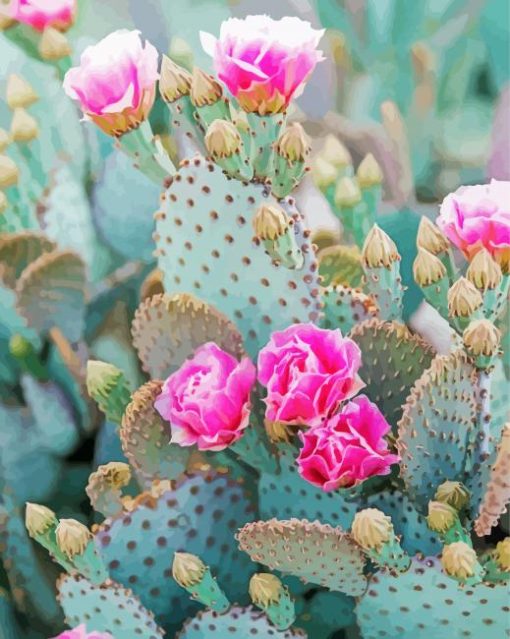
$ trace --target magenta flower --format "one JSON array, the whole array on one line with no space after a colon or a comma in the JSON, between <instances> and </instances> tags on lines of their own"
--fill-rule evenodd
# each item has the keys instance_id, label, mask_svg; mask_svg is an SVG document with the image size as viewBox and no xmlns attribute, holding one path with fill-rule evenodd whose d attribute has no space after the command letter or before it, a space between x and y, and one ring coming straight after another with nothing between
<instances>
[{"instance_id":1,"label":"magenta flower","mask_svg":"<svg viewBox=\"0 0 510 639\"><path fill-rule=\"evenodd\" d=\"M172 432L172 442L182 446L197 445L200 450L223 450L241 437L244 429L248 426L250 413L250 393L255 382L256 372L253 364L247 356L239 362L232 356L210 341L198 348L192 359L188 360L165 381L162 391L155 403L156 408L163 418L171 422Z\"/></svg>"},{"instance_id":2,"label":"magenta flower","mask_svg":"<svg viewBox=\"0 0 510 639\"><path fill-rule=\"evenodd\" d=\"M469 259L483 246L497 259L501 258L510 251L510 182L493 180L489 184L481 185L465 186L450 194L444 199L436 222L439 227L452 243L462 250Z\"/></svg>"},{"instance_id":3,"label":"magenta flower","mask_svg":"<svg viewBox=\"0 0 510 639\"><path fill-rule=\"evenodd\" d=\"M297 459L298 472L306 481L327 491L354 486L372 476L389 474L391 465L400 462L399 456L390 453L384 436L392 429L375 404L369 401L366 396L362 395L346 404L340 413L335 415L322 425L299 433L303 446Z\"/></svg>"},{"instance_id":4,"label":"magenta flower","mask_svg":"<svg viewBox=\"0 0 510 639\"><path fill-rule=\"evenodd\" d=\"M273 333L269 342L259 353L258 364L258 378L261 384L267 388L266 405L266 417L269 421L306 425L311 427L316 426L329 417L338 409L340 403L356 394L364 385L357 373L361 364L361 354L357 345L350 339L344 338L339 330L321 329L310 323L293 325L283 331Z\"/></svg>"},{"instance_id":5,"label":"magenta flower","mask_svg":"<svg viewBox=\"0 0 510 639\"><path fill-rule=\"evenodd\" d=\"M323 59L322 52L316 49L325 30L314 30L310 24L295 17L285 17L280 20L274 20L266 15L255 15L243 19L231 18L221 24L219 40L209 33L200 32L203 49L213 57L216 72L245 111L258 113L262 115L284 111L292 98L303 86L318 62Z\"/></svg>"},{"instance_id":6,"label":"magenta flower","mask_svg":"<svg viewBox=\"0 0 510 639\"><path fill-rule=\"evenodd\" d=\"M113 639L112 635L108 633L92 632L88 633L84 624L83 624L73 629L65 631L53 639Z\"/></svg>"},{"instance_id":7,"label":"magenta flower","mask_svg":"<svg viewBox=\"0 0 510 639\"><path fill-rule=\"evenodd\" d=\"M41 32L47 27L53 27L63 31L68 29L73 23L76 11L76 0L11 0L1 10L6 15L13 19L30 26L34 29Z\"/></svg>"},{"instance_id":8,"label":"magenta flower","mask_svg":"<svg viewBox=\"0 0 510 639\"><path fill-rule=\"evenodd\" d=\"M92 120L107 134L118 136L136 127L147 118L155 99L155 87L158 76L158 52L149 42L142 43L139 31L118 30L110 34L95 45L86 48L81 56L80 65L71 69L66 73L63 84L65 92L72 98L78 100L85 118Z\"/></svg>"}]
</instances>

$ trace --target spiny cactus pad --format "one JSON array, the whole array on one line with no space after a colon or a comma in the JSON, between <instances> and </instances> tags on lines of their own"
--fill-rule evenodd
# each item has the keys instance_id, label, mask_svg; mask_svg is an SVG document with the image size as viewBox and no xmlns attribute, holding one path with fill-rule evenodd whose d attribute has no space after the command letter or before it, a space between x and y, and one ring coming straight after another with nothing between
<instances>
[{"instance_id":1,"label":"spiny cactus pad","mask_svg":"<svg viewBox=\"0 0 510 639\"><path fill-rule=\"evenodd\" d=\"M197 609L197 603L182 599L182 591L172 578L173 552L186 552L198 555L206 562L229 598L236 600L244 587L252 568L247 557L238 551L234 539L234 531L251 518L252 505L245 498L240 486L219 475L197 474L183 480L174 491L167 490L158 498L147 495L146 499L142 498L131 512L126 512L117 518L104 521L96 535L96 540L113 579L133 589L144 605L154 612L159 622L174 627Z\"/></svg>"},{"instance_id":2,"label":"spiny cactus pad","mask_svg":"<svg viewBox=\"0 0 510 639\"><path fill-rule=\"evenodd\" d=\"M433 350L419 337L413 334L403 325L396 322L384 322L378 319L371 319L355 326L349 335L360 347L362 354L362 366L359 373L366 385L363 391L376 403L394 429L401 416L402 408L413 384L420 376L425 368L429 367L434 355Z\"/></svg>"},{"instance_id":3,"label":"spiny cactus pad","mask_svg":"<svg viewBox=\"0 0 510 639\"><path fill-rule=\"evenodd\" d=\"M463 351L455 351L447 356L436 356L430 367L415 384L405 405L399 425L398 450L402 459L400 467L401 474L409 494L413 498L423 507L433 498L437 486L446 480L463 481L476 413L476 401L474 389L475 372L472 364Z\"/></svg>"},{"instance_id":4,"label":"spiny cactus pad","mask_svg":"<svg viewBox=\"0 0 510 639\"><path fill-rule=\"evenodd\" d=\"M145 371L154 378L163 379L182 365L185 359L191 356L197 347L209 341L214 341L222 348L236 357L240 357L243 352L242 338L235 325L219 312L193 295L186 293L173 295L160 294L144 301L136 311L132 327L133 342Z\"/></svg>"},{"instance_id":5,"label":"spiny cactus pad","mask_svg":"<svg viewBox=\"0 0 510 639\"><path fill-rule=\"evenodd\" d=\"M89 631L109 632L114 637L125 639L162 639L164 635L163 631L158 627L151 612L144 608L140 601L130 590L110 581L101 586L94 585L84 578L76 575L62 575L57 584L59 601L64 611L67 623L73 627L84 623Z\"/></svg>"},{"instance_id":6,"label":"spiny cactus pad","mask_svg":"<svg viewBox=\"0 0 510 639\"><path fill-rule=\"evenodd\" d=\"M0 262L6 266L5 281L9 286L14 287L16 281L19 277L24 269L44 253L48 253L54 250L56 246L52 241L40 233L29 231L10 234L4 234L0 236Z\"/></svg>"},{"instance_id":7,"label":"spiny cactus pad","mask_svg":"<svg viewBox=\"0 0 510 639\"><path fill-rule=\"evenodd\" d=\"M432 639L451 639L455 637L469 638L500 639L508 635L506 620L508 616L508 601L507 590L504 585L493 587L480 584L474 587L460 587L458 583L443 573L438 559L429 557L423 558L417 557L413 561L411 568L397 577L383 571L373 575L369 583L367 595L358 601L356 613L363 639Z\"/></svg>"},{"instance_id":8,"label":"spiny cactus pad","mask_svg":"<svg viewBox=\"0 0 510 639\"><path fill-rule=\"evenodd\" d=\"M335 285L321 290L321 299L324 305L324 315L321 324L324 328L331 329L340 328L343 334L347 333L358 323L378 317L378 309L375 300L369 295L367 295L360 290L340 285Z\"/></svg>"},{"instance_id":9,"label":"spiny cactus pad","mask_svg":"<svg viewBox=\"0 0 510 639\"><path fill-rule=\"evenodd\" d=\"M158 264L165 277L165 290L170 293L191 291L218 309L237 325L245 341L246 349L251 356L267 342L272 331L286 328L290 323L317 319L319 312L317 266L311 245L303 231L301 217L290 200L279 203L294 220L294 229L298 243L304 254L304 266L298 270L291 270L275 264L266 253L262 242L254 238L252 220L260 203L277 204L265 186L228 179L217 166L197 155L192 161L185 161L168 190L161 211L156 214L156 235Z\"/></svg>"},{"instance_id":10,"label":"spiny cactus pad","mask_svg":"<svg viewBox=\"0 0 510 639\"><path fill-rule=\"evenodd\" d=\"M252 560L285 573L296 575L306 581L354 596L362 596L366 587L366 579L363 574L365 560L361 550L341 528L334 528L327 524L296 519L284 520L271 519L247 524L238 533L239 547L250 555Z\"/></svg>"},{"instance_id":11,"label":"spiny cactus pad","mask_svg":"<svg viewBox=\"0 0 510 639\"><path fill-rule=\"evenodd\" d=\"M176 639L223 639L246 639L253 636L259 639L272 639L276 638L287 639L299 638L306 639L307 635L304 631L291 629L283 631L277 631L265 614L252 606L242 607L235 605L226 614L220 614L211 610L200 611L195 617L187 620L181 631L176 635Z\"/></svg>"},{"instance_id":12,"label":"spiny cactus pad","mask_svg":"<svg viewBox=\"0 0 510 639\"><path fill-rule=\"evenodd\" d=\"M326 287L333 285L339 285L353 287L358 287L362 285L364 277L364 271L361 262L361 255L359 250L356 246L335 245L321 250L318 255L319 267L319 273L322 279L322 285Z\"/></svg>"}]
</instances>

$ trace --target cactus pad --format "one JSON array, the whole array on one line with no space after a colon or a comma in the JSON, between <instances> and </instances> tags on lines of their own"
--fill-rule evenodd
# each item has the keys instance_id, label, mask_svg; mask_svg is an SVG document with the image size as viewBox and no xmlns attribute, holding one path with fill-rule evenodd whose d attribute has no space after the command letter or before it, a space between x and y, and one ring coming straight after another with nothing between
<instances>
[{"instance_id":1,"label":"cactus pad","mask_svg":"<svg viewBox=\"0 0 510 639\"><path fill-rule=\"evenodd\" d=\"M361 290L351 288L341 285L326 287L321 292L321 299L324 305L324 316L321 324L324 328L331 329L339 328L343 334L348 333L353 327L357 323L378 317L378 309L374 299L369 295L364 294Z\"/></svg>"},{"instance_id":2,"label":"cactus pad","mask_svg":"<svg viewBox=\"0 0 510 639\"><path fill-rule=\"evenodd\" d=\"M56 584L59 592L58 598L65 614L66 622L73 627L84 623L89 631L109 632L114 637L125 639L162 639L164 634L154 620L152 613L145 609L136 596L129 590L109 580L103 587L94 585L84 578L76 575L63 575Z\"/></svg>"},{"instance_id":3,"label":"cactus pad","mask_svg":"<svg viewBox=\"0 0 510 639\"><path fill-rule=\"evenodd\" d=\"M243 354L242 338L233 323L215 309L190 294L181 293L172 296L164 294L159 294L142 302L135 315L132 328L133 342L145 371L154 378L164 379L181 365L185 359L191 356L197 347L209 341L213 341L226 351L238 358Z\"/></svg>"},{"instance_id":4,"label":"cactus pad","mask_svg":"<svg viewBox=\"0 0 510 639\"><path fill-rule=\"evenodd\" d=\"M364 271L361 262L361 255L359 250L356 246L335 245L321 250L318 255L319 267L319 273L322 278L322 282L323 286L339 285L351 287L358 287L362 285L364 277Z\"/></svg>"},{"instance_id":5,"label":"cactus pad","mask_svg":"<svg viewBox=\"0 0 510 639\"><path fill-rule=\"evenodd\" d=\"M237 536L240 548L249 554L252 560L285 573L299 576L303 581L325 586L331 590L338 591L354 596L362 596L366 587L366 579L363 574L365 560L361 549L340 527L334 528L329 525L295 519L283 520L272 519L268 521L260 521L246 524L239 532Z\"/></svg>"},{"instance_id":6,"label":"cactus pad","mask_svg":"<svg viewBox=\"0 0 510 639\"><path fill-rule=\"evenodd\" d=\"M49 253L55 249L56 245L42 234L28 231L12 234L3 234L0 238L0 263L4 264L6 268L4 276L5 283L13 287L24 269L44 253Z\"/></svg>"}]
</instances>

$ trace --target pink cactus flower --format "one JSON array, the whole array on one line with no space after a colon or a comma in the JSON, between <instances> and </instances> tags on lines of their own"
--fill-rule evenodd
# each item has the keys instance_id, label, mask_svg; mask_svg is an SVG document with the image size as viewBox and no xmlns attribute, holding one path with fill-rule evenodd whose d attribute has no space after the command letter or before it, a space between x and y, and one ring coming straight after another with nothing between
<instances>
[{"instance_id":1,"label":"pink cactus flower","mask_svg":"<svg viewBox=\"0 0 510 639\"><path fill-rule=\"evenodd\" d=\"M74 20L77 6L76 0L10 0L4 7L0 8L0 12L9 17L30 26L41 33L46 27L52 27L64 31L68 29L72 24Z\"/></svg>"},{"instance_id":2,"label":"pink cactus flower","mask_svg":"<svg viewBox=\"0 0 510 639\"><path fill-rule=\"evenodd\" d=\"M460 187L457 191L451 193L443 200L436 223L443 232L469 259L483 246L499 261L508 259L510 251L510 181L498 181L493 179L489 184Z\"/></svg>"},{"instance_id":3,"label":"pink cactus flower","mask_svg":"<svg viewBox=\"0 0 510 639\"><path fill-rule=\"evenodd\" d=\"M322 52L316 49L325 30L314 30L310 24L295 17L285 17L280 20L274 20L266 15L247 16L243 19L231 18L221 24L219 40L209 33L201 32L200 36L204 50L213 57L216 72L245 111L258 113L262 115L281 112L285 110L293 96L299 92L319 61L323 59Z\"/></svg>"},{"instance_id":4,"label":"pink cactus flower","mask_svg":"<svg viewBox=\"0 0 510 639\"><path fill-rule=\"evenodd\" d=\"M322 425L299 433L303 446L297 459L298 472L305 480L327 492L344 487L350 487L358 484L372 476L389 474L391 465L400 462L399 456L390 453L384 437L390 430L390 426L375 404L369 401L366 396L362 395L346 404L341 412L335 415Z\"/></svg>"},{"instance_id":5,"label":"pink cactus flower","mask_svg":"<svg viewBox=\"0 0 510 639\"><path fill-rule=\"evenodd\" d=\"M85 624L83 624L73 629L65 631L53 639L113 639L112 635L108 633L94 632L87 632Z\"/></svg>"},{"instance_id":6,"label":"pink cactus flower","mask_svg":"<svg viewBox=\"0 0 510 639\"><path fill-rule=\"evenodd\" d=\"M171 423L172 431L172 442L182 446L191 446L196 444L200 450L223 450L241 437L249 422L250 410L250 393L256 378L256 370L249 358L245 357L239 362L232 356L210 341L198 348L192 358L184 363L179 370L169 376L165 382L161 393L155 402L155 406L162 417Z\"/></svg>"},{"instance_id":7,"label":"pink cactus flower","mask_svg":"<svg viewBox=\"0 0 510 639\"><path fill-rule=\"evenodd\" d=\"M96 44L85 49L81 56L80 65L71 69L66 73L63 84L65 92L72 98L78 100L85 118L94 121L106 134L118 136L136 127L147 118L155 99L156 81L159 77L158 68L158 52L148 41L143 44L139 31L118 30L110 34Z\"/></svg>"},{"instance_id":8,"label":"pink cactus flower","mask_svg":"<svg viewBox=\"0 0 510 639\"><path fill-rule=\"evenodd\" d=\"M293 325L283 331L273 333L269 342L259 353L258 364L258 378L261 384L267 388L266 407L266 417L269 421L303 425L314 427L333 414L338 408L340 403L356 394L365 385L357 374L361 364L361 354L357 345L350 339L344 338L339 330L321 329L310 323Z\"/></svg>"}]
</instances>

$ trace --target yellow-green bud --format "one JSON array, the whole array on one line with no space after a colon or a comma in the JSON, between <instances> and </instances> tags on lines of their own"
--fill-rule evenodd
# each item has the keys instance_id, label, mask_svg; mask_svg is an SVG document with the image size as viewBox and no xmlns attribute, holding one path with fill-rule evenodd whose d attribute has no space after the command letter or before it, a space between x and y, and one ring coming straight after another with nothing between
<instances>
[{"instance_id":1,"label":"yellow-green bud","mask_svg":"<svg viewBox=\"0 0 510 639\"><path fill-rule=\"evenodd\" d=\"M175 552L172 568L172 573L173 577L178 584L185 588L196 585L201 581L206 569L205 565L200 558L192 554Z\"/></svg>"},{"instance_id":2,"label":"yellow-green bud","mask_svg":"<svg viewBox=\"0 0 510 639\"><path fill-rule=\"evenodd\" d=\"M61 59L70 55L72 51L71 47L67 38L62 32L52 27L47 27L44 31L39 44L38 50L42 59L48 61L56 61Z\"/></svg>"},{"instance_id":3,"label":"yellow-green bud","mask_svg":"<svg viewBox=\"0 0 510 639\"><path fill-rule=\"evenodd\" d=\"M365 240L362 252L362 260L365 266L372 268L379 268L383 266L387 268L391 267L392 263L400 259L400 255L394 242L376 223L369 232Z\"/></svg>"},{"instance_id":4,"label":"yellow-green bud","mask_svg":"<svg viewBox=\"0 0 510 639\"><path fill-rule=\"evenodd\" d=\"M356 174L359 186L362 188L368 188L379 185L383 182L383 174L381 169L374 156L369 152L364 158L358 167Z\"/></svg>"},{"instance_id":5,"label":"yellow-green bud","mask_svg":"<svg viewBox=\"0 0 510 639\"><path fill-rule=\"evenodd\" d=\"M50 509L42 505L26 502L25 521L25 525L31 537L43 534L53 525L57 522L56 514Z\"/></svg>"},{"instance_id":6,"label":"yellow-green bud","mask_svg":"<svg viewBox=\"0 0 510 639\"><path fill-rule=\"evenodd\" d=\"M251 599L254 604L262 608L268 608L271 604L276 605L280 600L283 589L283 584L276 576L270 573L255 573L251 578L249 584L249 594Z\"/></svg>"},{"instance_id":7,"label":"yellow-green bud","mask_svg":"<svg viewBox=\"0 0 510 639\"><path fill-rule=\"evenodd\" d=\"M311 150L309 140L304 131L302 125L296 122L291 124L286 127L283 133L276 142L275 149L278 154L283 157L289 162L304 162Z\"/></svg>"},{"instance_id":8,"label":"yellow-green bud","mask_svg":"<svg viewBox=\"0 0 510 639\"><path fill-rule=\"evenodd\" d=\"M458 517L457 512L453 507L446 503L438 501L430 501L428 507L428 513L427 522L430 529L436 532L443 533L450 529L453 525Z\"/></svg>"},{"instance_id":9,"label":"yellow-green bud","mask_svg":"<svg viewBox=\"0 0 510 639\"><path fill-rule=\"evenodd\" d=\"M338 138L331 134L328 134L325 139L323 147L319 155L326 161L338 169L343 168L352 164L352 159L348 150L342 142Z\"/></svg>"},{"instance_id":10,"label":"yellow-green bud","mask_svg":"<svg viewBox=\"0 0 510 639\"><path fill-rule=\"evenodd\" d=\"M467 279L478 289L484 291L488 289L495 289L500 283L502 279L502 271L500 265L494 260L489 252L485 248L481 248L476 254L471 261L466 273Z\"/></svg>"},{"instance_id":11,"label":"yellow-green bud","mask_svg":"<svg viewBox=\"0 0 510 639\"><path fill-rule=\"evenodd\" d=\"M17 166L11 158L5 155L0 155L0 189L4 189L17 184L19 177L19 171Z\"/></svg>"},{"instance_id":12,"label":"yellow-green bud","mask_svg":"<svg viewBox=\"0 0 510 639\"><path fill-rule=\"evenodd\" d=\"M74 519L61 519L55 531L57 543L60 550L70 559L77 555L82 555L92 537L91 533L85 525Z\"/></svg>"},{"instance_id":13,"label":"yellow-green bud","mask_svg":"<svg viewBox=\"0 0 510 639\"><path fill-rule=\"evenodd\" d=\"M191 69L193 66L194 54L192 49L186 40L175 35L170 41L169 54L170 58L180 65L187 69Z\"/></svg>"},{"instance_id":14,"label":"yellow-green bud","mask_svg":"<svg viewBox=\"0 0 510 639\"><path fill-rule=\"evenodd\" d=\"M162 98L167 102L173 102L181 97L189 94L191 89L192 77L190 73L185 69L177 64L167 56L163 55L160 72L159 89Z\"/></svg>"},{"instance_id":15,"label":"yellow-green bud","mask_svg":"<svg viewBox=\"0 0 510 639\"><path fill-rule=\"evenodd\" d=\"M274 240L285 233L290 224L290 219L280 206L274 205L270 205L262 204L258 209L253 219L253 226L256 236L262 240Z\"/></svg>"},{"instance_id":16,"label":"yellow-green bud","mask_svg":"<svg viewBox=\"0 0 510 639\"><path fill-rule=\"evenodd\" d=\"M38 125L35 119L23 108L16 108L12 118L10 131L12 140L16 142L28 143L34 140L38 136L39 132Z\"/></svg>"},{"instance_id":17,"label":"yellow-green bud","mask_svg":"<svg viewBox=\"0 0 510 639\"><path fill-rule=\"evenodd\" d=\"M355 179L345 176L339 180L334 196L335 205L340 208L343 207L352 207L359 203L362 199L361 191Z\"/></svg>"},{"instance_id":18,"label":"yellow-green bud","mask_svg":"<svg viewBox=\"0 0 510 639\"><path fill-rule=\"evenodd\" d=\"M7 148L10 143L11 142L10 137L6 130L2 128L0 128L0 153L4 153L2 152Z\"/></svg>"},{"instance_id":19,"label":"yellow-green bud","mask_svg":"<svg viewBox=\"0 0 510 639\"><path fill-rule=\"evenodd\" d=\"M498 352L501 340L501 332L490 320L484 319L472 321L466 328L463 333L463 341L464 345L469 352L476 356L493 356Z\"/></svg>"},{"instance_id":20,"label":"yellow-green bud","mask_svg":"<svg viewBox=\"0 0 510 639\"><path fill-rule=\"evenodd\" d=\"M466 579L474 575L477 562L477 557L475 551L465 542L459 541L444 546L441 561L443 568L448 575L461 579Z\"/></svg>"},{"instance_id":21,"label":"yellow-green bud","mask_svg":"<svg viewBox=\"0 0 510 639\"><path fill-rule=\"evenodd\" d=\"M338 170L335 166L318 155L313 161L311 170L312 178L315 184L319 189L324 190L335 183L338 175Z\"/></svg>"},{"instance_id":22,"label":"yellow-green bud","mask_svg":"<svg viewBox=\"0 0 510 639\"><path fill-rule=\"evenodd\" d=\"M458 511L465 507L469 503L470 493L466 487L461 482L455 481L444 481L437 489L435 495L436 500L450 505Z\"/></svg>"},{"instance_id":23,"label":"yellow-green bud","mask_svg":"<svg viewBox=\"0 0 510 639\"><path fill-rule=\"evenodd\" d=\"M426 250L418 246L417 258L416 256L413 266L413 272L415 281L422 287L429 286L441 280L446 274L446 268L438 257Z\"/></svg>"},{"instance_id":24,"label":"yellow-green bud","mask_svg":"<svg viewBox=\"0 0 510 639\"><path fill-rule=\"evenodd\" d=\"M420 222L417 234L417 246L425 249L434 255L436 255L449 250L450 246L447 239L436 225L431 222L427 217L423 216Z\"/></svg>"},{"instance_id":25,"label":"yellow-green bud","mask_svg":"<svg viewBox=\"0 0 510 639\"><path fill-rule=\"evenodd\" d=\"M351 530L351 534L358 545L367 550L371 549L380 550L383 545L390 540L393 533L393 527L391 518L378 509L372 508L368 508L356 513L354 518Z\"/></svg>"},{"instance_id":26,"label":"yellow-green bud","mask_svg":"<svg viewBox=\"0 0 510 639\"><path fill-rule=\"evenodd\" d=\"M448 292L448 312L451 317L462 317L466 318L470 316L479 308L483 305L483 299L481 294L475 286L465 277L461 277L452 285Z\"/></svg>"},{"instance_id":27,"label":"yellow-green bud","mask_svg":"<svg viewBox=\"0 0 510 639\"><path fill-rule=\"evenodd\" d=\"M212 77L197 67L194 66L192 76L190 94L192 103L197 107L215 104L222 96L223 92L220 84Z\"/></svg>"},{"instance_id":28,"label":"yellow-green bud","mask_svg":"<svg viewBox=\"0 0 510 639\"><path fill-rule=\"evenodd\" d=\"M129 464L122 462L113 461L103 465L99 466L95 472L91 474L91 477L95 475L99 478L100 477L105 483L113 488L120 488L126 486L129 482L131 478L131 470Z\"/></svg>"},{"instance_id":29,"label":"yellow-green bud","mask_svg":"<svg viewBox=\"0 0 510 639\"><path fill-rule=\"evenodd\" d=\"M278 421L273 421L266 419L264 422L265 429L268 437L271 442L276 443L285 442L289 442L291 434L290 427L282 422Z\"/></svg>"},{"instance_id":30,"label":"yellow-green bud","mask_svg":"<svg viewBox=\"0 0 510 639\"><path fill-rule=\"evenodd\" d=\"M494 558L499 567L504 571L510 572L510 537L506 537L506 538L498 543L495 550L494 554Z\"/></svg>"},{"instance_id":31,"label":"yellow-green bud","mask_svg":"<svg viewBox=\"0 0 510 639\"><path fill-rule=\"evenodd\" d=\"M227 158L239 152L242 144L241 137L237 129L232 123L225 120L217 119L210 124L207 130L204 141L207 149L211 156L216 159L221 158Z\"/></svg>"},{"instance_id":32,"label":"yellow-green bud","mask_svg":"<svg viewBox=\"0 0 510 639\"><path fill-rule=\"evenodd\" d=\"M38 97L32 86L23 78L15 73L8 76L6 92L6 100L9 107L12 110L19 108L26 108L38 100Z\"/></svg>"}]
</instances>

